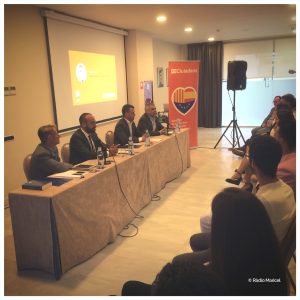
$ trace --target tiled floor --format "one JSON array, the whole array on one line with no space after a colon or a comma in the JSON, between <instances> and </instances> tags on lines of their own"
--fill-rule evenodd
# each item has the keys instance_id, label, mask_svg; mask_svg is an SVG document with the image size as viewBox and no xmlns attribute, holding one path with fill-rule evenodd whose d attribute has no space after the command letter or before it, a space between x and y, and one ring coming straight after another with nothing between
<instances>
[{"instance_id":1,"label":"tiled floor","mask_svg":"<svg viewBox=\"0 0 300 300\"><path fill-rule=\"evenodd\" d=\"M114 243L110 244L97 254L87 261L75 267L65 274L57 281L47 274L35 271L17 272L9 209L5 209L4 217L5 225L5 270L4 274L5 286L5 295L45 295L52 296L56 295L77 296L92 295L96 296L105 295L120 295L122 285L126 280L135 279L150 283L163 266L176 255L190 250L189 245L189 238L191 234L199 231L199 216L209 210L212 197L223 188L229 185L224 180L238 164L240 159L226 149L231 145L224 137L216 149L212 149L222 134L222 129L208 129L200 128L198 133L199 139L199 148L191 150L192 167L183 173L181 177L169 183L159 194L161 201L152 202L140 212L144 219L136 219L132 222L139 227L139 231L137 236L130 238L117 237ZM250 136L250 128L241 128L245 138ZM292 274L295 279L295 263L292 261L290 268ZM134 233L134 229L128 229L126 234ZM230 130L227 135L231 141Z\"/></svg>"}]
</instances>

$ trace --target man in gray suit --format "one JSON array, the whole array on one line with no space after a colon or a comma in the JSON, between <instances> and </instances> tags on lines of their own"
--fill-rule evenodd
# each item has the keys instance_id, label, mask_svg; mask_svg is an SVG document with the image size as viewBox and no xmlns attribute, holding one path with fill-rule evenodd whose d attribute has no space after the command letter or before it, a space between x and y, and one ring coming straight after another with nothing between
<instances>
[{"instance_id":1,"label":"man in gray suit","mask_svg":"<svg viewBox=\"0 0 300 300\"><path fill-rule=\"evenodd\" d=\"M59 135L55 126L53 125L46 125L38 128L38 135L41 141L41 142L36 148L32 156L29 171L29 178L31 179L40 180L52 174L62 172L69 170L72 166L71 164L62 162L60 160L59 154L56 145L59 144Z\"/></svg>"},{"instance_id":2,"label":"man in gray suit","mask_svg":"<svg viewBox=\"0 0 300 300\"><path fill-rule=\"evenodd\" d=\"M139 120L138 125L138 129L141 134L143 134L148 130L150 135L153 136L158 136L166 133L166 130L159 121L157 115L156 106L152 103L147 103L145 106L145 112L141 117Z\"/></svg>"}]
</instances>

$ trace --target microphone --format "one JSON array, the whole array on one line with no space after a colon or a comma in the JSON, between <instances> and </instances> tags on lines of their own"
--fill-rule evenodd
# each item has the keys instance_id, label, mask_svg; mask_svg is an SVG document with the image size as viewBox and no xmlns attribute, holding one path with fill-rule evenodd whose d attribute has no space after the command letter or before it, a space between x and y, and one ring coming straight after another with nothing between
<instances>
[{"instance_id":1,"label":"microphone","mask_svg":"<svg viewBox=\"0 0 300 300\"><path fill-rule=\"evenodd\" d=\"M297 72L295 70L289 69L288 72L290 74L295 74Z\"/></svg>"},{"instance_id":2,"label":"microphone","mask_svg":"<svg viewBox=\"0 0 300 300\"><path fill-rule=\"evenodd\" d=\"M165 120L164 120L167 126L167 131L166 135L170 135L172 134L169 134L170 124L169 125L169 120L168 116L164 116ZM171 128L172 130L172 127Z\"/></svg>"}]
</instances>

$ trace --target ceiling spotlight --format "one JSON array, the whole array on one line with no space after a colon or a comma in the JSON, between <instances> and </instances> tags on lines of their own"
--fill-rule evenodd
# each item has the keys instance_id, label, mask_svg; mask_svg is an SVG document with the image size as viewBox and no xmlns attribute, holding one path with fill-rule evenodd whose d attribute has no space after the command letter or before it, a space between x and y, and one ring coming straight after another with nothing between
<instances>
[{"instance_id":1,"label":"ceiling spotlight","mask_svg":"<svg viewBox=\"0 0 300 300\"><path fill-rule=\"evenodd\" d=\"M192 27L187 27L183 30L186 32L192 32L193 28L192 30Z\"/></svg>"},{"instance_id":2,"label":"ceiling spotlight","mask_svg":"<svg viewBox=\"0 0 300 300\"><path fill-rule=\"evenodd\" d=\"M214 37L210 37L209 36L208 41L214 41L216 39Z\"/></svg>"},{"instance_id":3,"label":"ceiling spotlight","mask_svg":"<svg viewBox=\"0 0 300 300\"><path fill-rule=\"evenodd\" d=\"M156 18L157 22L161 22L162 23L166 21L167 19L167 17L163 15L161 15Z\"/></svg>"}]
</instances>

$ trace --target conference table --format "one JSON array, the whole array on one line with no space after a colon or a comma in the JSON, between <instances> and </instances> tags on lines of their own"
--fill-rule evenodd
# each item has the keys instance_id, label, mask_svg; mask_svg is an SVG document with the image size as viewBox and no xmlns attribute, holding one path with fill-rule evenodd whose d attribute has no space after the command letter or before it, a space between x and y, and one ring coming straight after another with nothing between
<instances>
[{"instance_id":1,"label":"conference table","mask_svg":"<svg viewBox=\"0 0 300 300\"><path fill-rule=\"evenodd\" d=\"M112 163L95 172L87 172L83 178L76 178L60 186L52 186L42 191L19 189L9 193L9 199L17 265L18 270L40 270L54 275L57 280L67 271L73 267L85 261L114 240L122 229L133 220L137 213L151 201L152 197L162 189L169 182L179 177L184 170L190 166L189 135L189 129L182 129L178 134L169 136L152 137L150 147L143 146L135 150L135 155L118 154ZM87 163L96 164L96 160L84 162Z\"/></svg>"}]
</instances>

